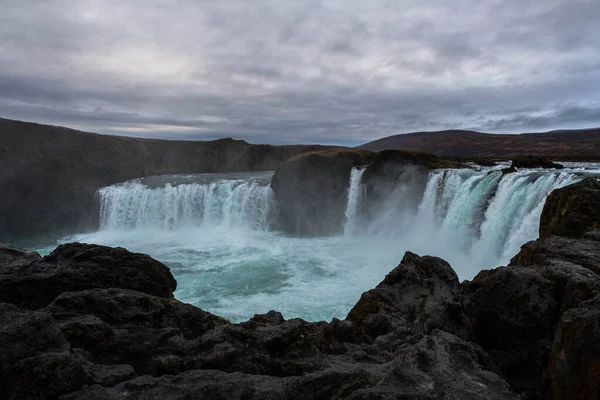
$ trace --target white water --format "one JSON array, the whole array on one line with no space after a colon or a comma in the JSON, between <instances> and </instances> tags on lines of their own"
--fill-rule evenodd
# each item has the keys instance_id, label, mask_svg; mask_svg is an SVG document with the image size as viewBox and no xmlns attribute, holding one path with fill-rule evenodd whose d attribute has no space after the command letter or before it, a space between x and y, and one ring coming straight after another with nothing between
<instances>
[{"instance_id":1,"label":"white water","mask_svg":"<svg viewBox=\"0 0 600 400\"><path fill-rule=\"evenodd\" d=\"M353 168L351 172L350 183L348 191L348 200L345 215L344 235L349 236L355 234L360 228L360 223L361 217L359 206L363 192L361 184L361 179L365 169Z\"/></svg>"},{"instance_id":2,"label":"white water","mask_svg":"<svg viewBox=\"0 0 600 400\"><path fill-rule=\"evenodd\" d=\"M376 217L367 222L363 211L368 200L361 184L362 170L352 170L343 235L332 237L292 237L273 230L273 223L277 218L277 208L268 184L271 174L211 174L181 177L173 176L134 181L100 190L101 230L95 233L63 239L125 247L130 250L149 254L169 265L178 282L177 298L238 322L272 309L281 311L286 318L299 317L311 320L343 318L363 292L377 285L385 275L397 265L405 251L441 256L449 261L462 279L470 279L480 270L506 264L524 242L536 238L540 215L546 195L553 189L580 179L575 173L600 173L600 169L583 170L576 165L558 172L530 170L504 176L490 169L434 171L430 174L423 197L418 207L406 209L402 196L413 188L396 188Z\"/></svg>"}]
</instances>

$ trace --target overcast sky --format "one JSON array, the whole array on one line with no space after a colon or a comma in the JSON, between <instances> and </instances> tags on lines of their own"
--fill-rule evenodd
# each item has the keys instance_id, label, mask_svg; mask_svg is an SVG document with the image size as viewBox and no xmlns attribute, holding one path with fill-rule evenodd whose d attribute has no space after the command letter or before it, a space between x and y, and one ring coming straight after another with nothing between
<instances>
[{"instance_id":1,"label":"overcast sky","mask_svg":"<svg viewBox=\"0 0 600 400\"><path fill-rule=\"evenodd\" d=\"M166 138L209 139L228 136L263 143L330 143L355 145L389 135L413 131L458 128L510 133L600 126L600 0L227 0L43 0L0 0L0 117L54 124L103 133Z\"/></svg>"}]
</instances>

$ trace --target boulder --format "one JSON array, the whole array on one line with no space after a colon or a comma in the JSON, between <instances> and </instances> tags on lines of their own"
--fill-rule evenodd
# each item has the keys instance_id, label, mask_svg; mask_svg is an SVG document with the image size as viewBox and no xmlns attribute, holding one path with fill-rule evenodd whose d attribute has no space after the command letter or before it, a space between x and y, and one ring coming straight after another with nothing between
<instances>
[{"instance_id":1,"label":"boulder","mask_svg":"<svg viewBox=\"0 0 600 400\"><path fill-rule=\"evenodd\" d=\"M10 261L0 267L0 301L12 303L24 308L37 309L47 305L63 292L74 291L96 288L117 288L130 289L165 298L171 298L177 284L168 267L146 255L128 252L126 249L76 243L60 245L49 255L41 259L25 254L18 262ZM35 260L27 264L24 259L32 257Z\"/></svg>"},{"instance_id":2,"label":"boulder","mask_svg":"<svg viewBox=\"0 0 600 400\"><path fill-rule=\"evenodd\" d=\"M540 237L546 237L554 235L579 238L584 236L587 233L600 228L600 183L598 179L594 177L589 177L579 182L553 191L547 198L542 212L539 229Z\"/></svg>"},{"instance_id":3,"label":"boulder","mask_svg":"<svg viewBox=\"0 0 600 400\"><path fill-rule=\"evenodd\" d=\"M415 254L407 252L399 266L392 270L376 288L365 292L346 318L356 326L358 333L372 338L392 332L397 336L401 335L405 338L414 335L423 335L437 329L456 334L466 339L471 338L471 327L464 306L457 275L447 262L437 257L420 257Z\"/></svg>"},{"instance_id":4,"label":"boulder","mask_svg":"<svg viewBox=\"0 0 600 400\"><path fill-rule=\"evenodd\" d=\"M279 203L280 221L280 228L289 233L305 235L326 235L339 232L342 228L344 222L351 168L355 166L367 164L374 154L360 150L337 150L332 151L312 152L299 155L283 163L278 166L272 179L271 186Z\"/></svg>"}]
</instances>

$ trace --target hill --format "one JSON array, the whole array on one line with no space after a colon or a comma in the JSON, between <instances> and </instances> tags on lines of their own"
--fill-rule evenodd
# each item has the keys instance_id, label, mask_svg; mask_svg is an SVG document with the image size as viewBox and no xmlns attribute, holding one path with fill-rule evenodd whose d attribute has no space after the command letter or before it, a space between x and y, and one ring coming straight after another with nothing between
<instances>
[{"instance_id":1,"label":"hill","mask_svg":"<svg viewBox=\"0 0 600 400\"><path fill-rule=\"evenodd\" d=\"M34 237L48 233L67 234L96 228L98 216L96 191L102 187L140 177L165 174L274 170L279 163L299 153L329 148L325 146L287 146L253 145L241 140L223 139L212 141L175 141L133 138L95 134L61 127L16 121L0 118L0 241Z\"/></svg>"},{"instance_id":2,"label":"hill","mask_svg":"<svg viewBox=\"0 0 600 400\"><path fill-rule=\"evenodd\" d=\"M451 157L463 157L508 158L519 155L531 154L559 159L590 160L600 160L600 128L580 130L565 130L542 133L512 134L492 134L463 130L452 130L432 132L419 132L390 136L361 145L359 148L372 151L380 151L386 149L403 148L432 153L438 156Z\"/></svg>"}]
</instances>

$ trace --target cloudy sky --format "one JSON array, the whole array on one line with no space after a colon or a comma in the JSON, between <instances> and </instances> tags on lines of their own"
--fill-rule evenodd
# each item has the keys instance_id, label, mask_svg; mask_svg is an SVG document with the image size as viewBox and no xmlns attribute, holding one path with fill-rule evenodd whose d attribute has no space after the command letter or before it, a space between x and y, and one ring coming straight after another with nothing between
<instances>
[{"instance_id":1,"label":"cloudy sky","mask_svg":"<svg viewBox=\"0 0 600 400\"><path fill-rule=\"evenodd\" d=\"M600 126L600 1L594 0L182 0L0 0L0 117L55 124L104 133L165 138L210 139L227 136L265 143L330 143L354 145L389 135L413 131L461 128L510 133Z\"/></svg>"}]
</instances>

